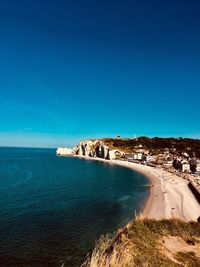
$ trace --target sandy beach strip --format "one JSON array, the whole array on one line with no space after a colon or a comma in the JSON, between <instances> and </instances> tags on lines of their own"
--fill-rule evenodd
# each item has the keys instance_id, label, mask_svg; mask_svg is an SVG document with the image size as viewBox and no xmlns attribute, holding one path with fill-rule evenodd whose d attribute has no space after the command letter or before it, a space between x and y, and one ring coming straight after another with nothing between
<instances>
[{"instance_id":1,"label":"sandy beach strip","mask_svg":"<svg viewBox=\"0 0 200 267\"><path fill-rule=\"evenodd\" d=\"M75 156L81 158L88 160L96 160L116 165L130 168L137 172L144 174L150 181L150 194L146 202L142 215L145 218L164 219L179 218L185 221L197 221L197 219L200 215L200 206L192 193L188 187L188 182L182 178L156 167L152 167L126 161L116 160L107 160L99 158L94 158L83 156Z\"/></svg>"}]
</instances>

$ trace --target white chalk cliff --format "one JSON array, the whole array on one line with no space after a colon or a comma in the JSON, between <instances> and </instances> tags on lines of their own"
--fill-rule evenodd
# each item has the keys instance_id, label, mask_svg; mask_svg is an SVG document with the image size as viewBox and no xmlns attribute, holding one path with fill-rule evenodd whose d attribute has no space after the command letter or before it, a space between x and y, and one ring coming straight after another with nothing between
<instances>
[{"instance_id":1,"label":"white chalk cliff","mask_svg":"<svg viewBox=\"0 0 200 267\"><path fill-rule=\"evenodd\" d=\"M56 152L57 155L72 155L73 151L73 149L71 148L58 148Z\"/></svg>"},{"instance_id":2,"label":"white chalk cliff","mask_svg":"<svg viewBox=\"0 0 200 267\"><path fill-rule=\"evenodd\" d=\"M78 155L82 156L98 158L102 158L110 160L115 159L124 155L124 151L110 149L108 145L107 145L101 140L97 139L95 140L85 140L80 142L79 145L76 146L72 148L58 148L56 152L58 156L59 155Z\"/></svg>"}]
</instances>

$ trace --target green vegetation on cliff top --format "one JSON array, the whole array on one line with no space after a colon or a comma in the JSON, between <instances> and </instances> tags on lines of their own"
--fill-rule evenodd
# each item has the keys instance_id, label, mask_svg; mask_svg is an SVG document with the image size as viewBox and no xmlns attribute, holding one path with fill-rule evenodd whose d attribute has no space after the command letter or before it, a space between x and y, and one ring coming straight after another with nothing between
<instances>
[{"instance_id":1,"label":"green vegetation on cliff top","mask_svg":"<svg viewBox=\"0 0 200 267\"><path fill-rule=\"evenodd\" d=\"M113 238L103 237L101 238L91 256L83 266L88 267L130 267L134 266L141 267L176 267L180 266L195 267L200 267L200 224L195 222L187 223L176 219L170 220L162 220L136 219L128 224L124 229L118 231L117 235Z\"/></svg>"},{"instance_id":2,"label":"green vegetation on cliff top","mask_svg":"<svg viewBox=\"0 0 200 267\"><path fill-rule=\"evenodd\" d=\"M200 157L200 139L180 138L162 138L156 137L152 138L144 137L140 137L132 139L124 138L106 138L102 139L108 146L114 149L120 149L130 153L142 148L143 149L147 149L151 152L155 154L156 154L163 151L167 149L171 152L177 154L183 153L187 152L189 156L193 156L195 154L199 159Z\"/></svg>"}]
</instances>

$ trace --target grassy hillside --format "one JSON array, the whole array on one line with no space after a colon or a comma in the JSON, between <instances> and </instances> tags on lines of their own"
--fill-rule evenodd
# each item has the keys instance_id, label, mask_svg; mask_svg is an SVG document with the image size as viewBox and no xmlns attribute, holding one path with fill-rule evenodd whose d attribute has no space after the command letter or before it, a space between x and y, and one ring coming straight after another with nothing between
<instances>
[{"instance_id":1,"label":"grassy hillside","mask_svg":"<svg viewBox=\"0 0 200 267\"><path fill-rule=\"evenodd\" d=\"M200 158L200 139L178 138L162 138L156 137L152 138L144 137L140 137L136 139L109 138L107 138L103 139L104 142L112 148L118 149L122 149L127 152L132 152L136 151L141 148L146 149L155 154L165 150L167 149L173 153L175 154L179 154L185 152L187 152L191 157L195 153L198 158Z\"/></svg>"},{"instance_id":2,"label":"grassy hillside","mask_svg":"<svg viewBox=\"0 0 200 267\"><path fill-rule=\"evenodd\" d=\"M188 223L178 220L162 220L160 221L144 219L145 220L137 219L127 225L124 229L120 230L114 238L103 237L101 238L91 256L83 266L86 267L129 267L133 266L142 267L176 267L180 266L195 267L200 266L200 224L196 223Z\"/></svg>"}]
</instances>

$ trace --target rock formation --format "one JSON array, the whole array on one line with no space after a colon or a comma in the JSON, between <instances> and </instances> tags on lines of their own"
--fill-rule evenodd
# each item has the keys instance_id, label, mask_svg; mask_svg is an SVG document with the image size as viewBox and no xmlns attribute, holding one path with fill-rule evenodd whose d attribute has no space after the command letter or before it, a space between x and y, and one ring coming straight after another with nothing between
<instances>
[{"instance_id":1,"label":"rock formation","mask_svg":"<svg viewBox=\"0 0 200 267\"><path fill-rule=\"evenodd\" d=\"M71 148L58 148L56 152L57 155L72 155L73 153L73 149Z\"/></svg>"},{"instance_id":2,"label":"rock formation","mask_svg":"<svg viewBox=\"0 0 200 267\"><path fill-rule=\"evenodd\" d=\"M110 149L108 145L107 145L101 140L98 139L94 140L85 140L80 142L79 145L76 146L72 148L58 148L56 153L58 154L56 155L77 155L89 157L100 158L107 159L111 159L109 160L115 159L119 157L123 157L124 156L124 152L117 150Z\"/></svg>"}]
</instances>

